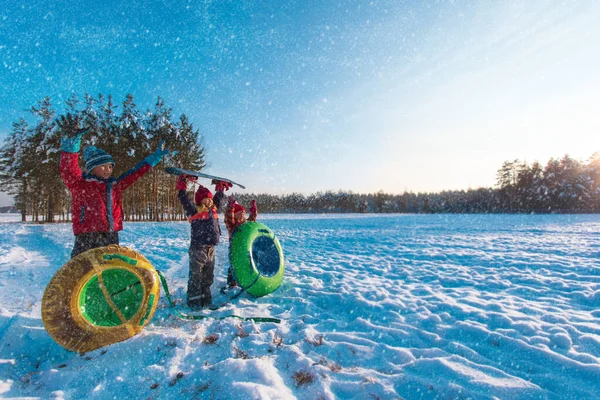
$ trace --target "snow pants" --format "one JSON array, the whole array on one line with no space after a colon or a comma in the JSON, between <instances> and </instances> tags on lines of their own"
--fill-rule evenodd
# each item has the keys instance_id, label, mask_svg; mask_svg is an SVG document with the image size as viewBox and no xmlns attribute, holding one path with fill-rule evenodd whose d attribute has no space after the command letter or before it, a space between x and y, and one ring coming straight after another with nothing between
<instances>
[{"instance_id":1,"label":"snow pants","mask_svg":"<svg viewBox=\"0 0 600 400\"><path fill-rule=\"evenodd\" d=\"M189 248L189 272L187 296L187 303L190 308L201 308L210 305L212 301L211 288L214 278L215 254L215 250L213 245L204 245L196 246Z\"/></svg>"},{"instance_id":2,"label":"snow pants","mask_svg":"<svg viewBox=\"0 0 600 400\"><path fill-rule=\"evenodd\" d=\"M73 258L79 254L94 248L107 246L113 244L119 245L119 232L91 232L89 233L84 233L75 235L75 240L74 247L71 254L71 258Z\"/></svg>"},{"instance_id":3,"label":"snow pants","mask_svg":"<svg viewBox=\"0 0 600 400\"><path fill-rule=\"evenodd\" d=\"M233 268L230 263L227 272L227 285L230 289L237 286L237 282L233 274ZM230 249L231 247L231 241L232 235L230 232L229 243Z\"/></svg>"}]
</instances>

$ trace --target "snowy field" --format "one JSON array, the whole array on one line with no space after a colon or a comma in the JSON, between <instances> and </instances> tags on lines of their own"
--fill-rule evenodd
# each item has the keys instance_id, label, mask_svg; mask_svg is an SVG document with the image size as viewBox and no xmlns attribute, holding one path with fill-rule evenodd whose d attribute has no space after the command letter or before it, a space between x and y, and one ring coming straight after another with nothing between
<instances>
[{"instance_id":1,"label":"snowy field","mask_svg":"<svg viewBox=\"0 0 600 400\"><path fill-rule=\"evenodd\" d=\"M163 294L153 319L138 337L84 354L68 352L54 342L43 328L40 308L44 288L58 268L68 260L73 240L70 224L40 225L18 223L18 216L0 216L0 398L81 399L415 399L600 399L600 215L523 216L425 215L344 216L282 215L258 218L275 231L284 248L287 268L282 286L273 294L257 299L243 295L231 305L210 315L270 316L282 319L281 323L256 323L232 318L191 321L179 319L169 307ZM120 243L141 252L166 276L177 301L184 299L187 273L188 222L174 223L126 223ZM215 302L224 299L217 289L225 283L227 240L217 247L216 281L213 288Z\"/></svg>"}]
</instances>

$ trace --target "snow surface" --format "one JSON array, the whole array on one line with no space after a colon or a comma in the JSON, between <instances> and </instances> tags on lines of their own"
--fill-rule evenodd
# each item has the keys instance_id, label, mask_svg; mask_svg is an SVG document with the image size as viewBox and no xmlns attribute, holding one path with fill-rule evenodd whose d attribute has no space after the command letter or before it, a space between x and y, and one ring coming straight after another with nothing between
<instances>
[{"instance_id":1,"label":"snow surface","mask_svg":"<svg viewBox=\"0 0 600 400\"><path fill-rule=\"evenodd\" d=\"M326 215L264 215L259 219L275 231L284 248L287 268L282 286L272 294L256 299L243 295L231 305L210 315L270 316L283 319L281 323L256 323L233 318L192 321L179 319L168 306L164 294L152 321L140 334L128 340L84 354L68 352L53 341L43 328L40 308L44 288L58 268L68 260L73 240L70 224L42 225L18 222L18 216L1 215L0 234L0 398L78 399L82 398L115 399L335 399L600 399L600 216L432 215ZM167 278L175 297L180 303L185 295L189 225L182 223L126 223L120 242L144 254ZM217 249L216 279L213 289L215 302L224 299L217 289L225 283L227 239Z\"/></svg>"}]
</instances>

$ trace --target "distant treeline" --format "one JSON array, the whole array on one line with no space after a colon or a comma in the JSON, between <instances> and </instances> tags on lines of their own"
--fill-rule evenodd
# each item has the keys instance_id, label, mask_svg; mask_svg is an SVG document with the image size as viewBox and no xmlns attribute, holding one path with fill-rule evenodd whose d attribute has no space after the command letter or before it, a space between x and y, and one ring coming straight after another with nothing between
<instances>
[{"instance_id":1,"label":"distant treeline","mask_svg":"<svg viewBox=\"0 0 600 400\"><path fill-rule=\"evenodd\" d=\"M4 206L0 207L0 214L9 213L16 213L20 210L16 209L14 206Z\"/></svg>"},{"instance_id":2,"label":"distant treeline","mask_svg":"<svg viewBox=\"0 0 600 400\"><path fill-rule=\"evenodd\" d=\"M497 188L484 188L455 191L445 191L438 193L417 193L389 194L382 191L372 194L359 194L348 192L331 192L319 193L306 196L296 193L280 196L261 194L235 195L242 204L247 204L251 198L256 198L260 211L275 213L518 213L600 213L600 153L595 153L586 165L566 155L561 159L550 159L545 167L537 162L529 164L516 160L504 163L497 173Z\"/></svg>"},{"instance_id":3,"label":"distant treeline","mask_svg":"<svg viewBox=\"0 0 600 400\"><path fill-rule=\"evenodd\" d=\"M234 194L244 206L255 197L261 213L600 213L600 153L595 153L586 164L566 155L561 159L550 159L545 167L537 162L529 164L516 160L504 163L498 171L496 187L434 193L417 193L389 194L382 191L371 194L360 194L338 191L306 195L295 193L284 195L256 194ZM136 107L133 96L128 94L120 106L114 104L111 97L85 95L81 101L74 95L67 102L66 112L77 115L90 130L84 137L83 146L90 144L98 146L112 155L116 163L114 173L118 176L147 156L162 140L166 140L166 148L180 152L173 157L167 157L161 166L170 165L200 171L205 165L205 150L201 142L201 136L184 114L174 121L171 110L159 97L153 109L140 112ZM30 126L23 119L13 124L13 128L0 150L0 190L15 196L15 207L21 212L23 221L26 215L31 215L33 221L44 222L65 221L70 218L70 195L60 178L59 170L61 133L55 122L57 118L48 97L30 110L37 122ZM123 208L125 220L176 220L185 218L175 192L175 177L165 174L159 166L124 193Z\"/></svg>"}]
</instances>

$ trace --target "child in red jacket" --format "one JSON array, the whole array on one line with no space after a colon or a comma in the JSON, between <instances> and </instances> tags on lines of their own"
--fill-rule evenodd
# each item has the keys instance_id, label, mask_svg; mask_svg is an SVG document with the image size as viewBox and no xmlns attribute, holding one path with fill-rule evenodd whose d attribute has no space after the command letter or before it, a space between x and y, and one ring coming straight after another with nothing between
<instances>
[{"instance_id":1,"label":"child in red jacket","mask_svg":"<svg viewBox=\"0 0 600 400\"><path fill-rule=\"evenodd\" d=\"M130 186L157 165L169 151L163 150L163 142L157 150L131 169L117 178L111 177L115 162L112 157L104 151L93 146L89 146L84 149L85 173L80 170L78 158L83 134L88 130L79 127L79 118L68 114L57 121L59 127L63 132L63 137L61 141L61 156L60 169L61 177L71 194L72 198L72 220L75 242L71 257L93 248L105 246L112 244L119 244L119 231L123 229L122 193Z\"/></svg>"},{"instance_id":2,"label":"child in red jacket","mask_svg":"<svg viewBox=\"0 0 600 400\"><path fill-rule=\"evenodd\" d=\"M233 196L229 196L227 207L224 214L224 221L229 233L229 237L230 243L236 229L244 223L246 222L245 209L242 205L237 202ZM257 207L256 200L251 200L250 207L250 214L247 221L256 221L257 215ZM238 286L234 278L231 264L228 269L227 278L227 284L230 288Z\"/></svg>"}]
</instances>

